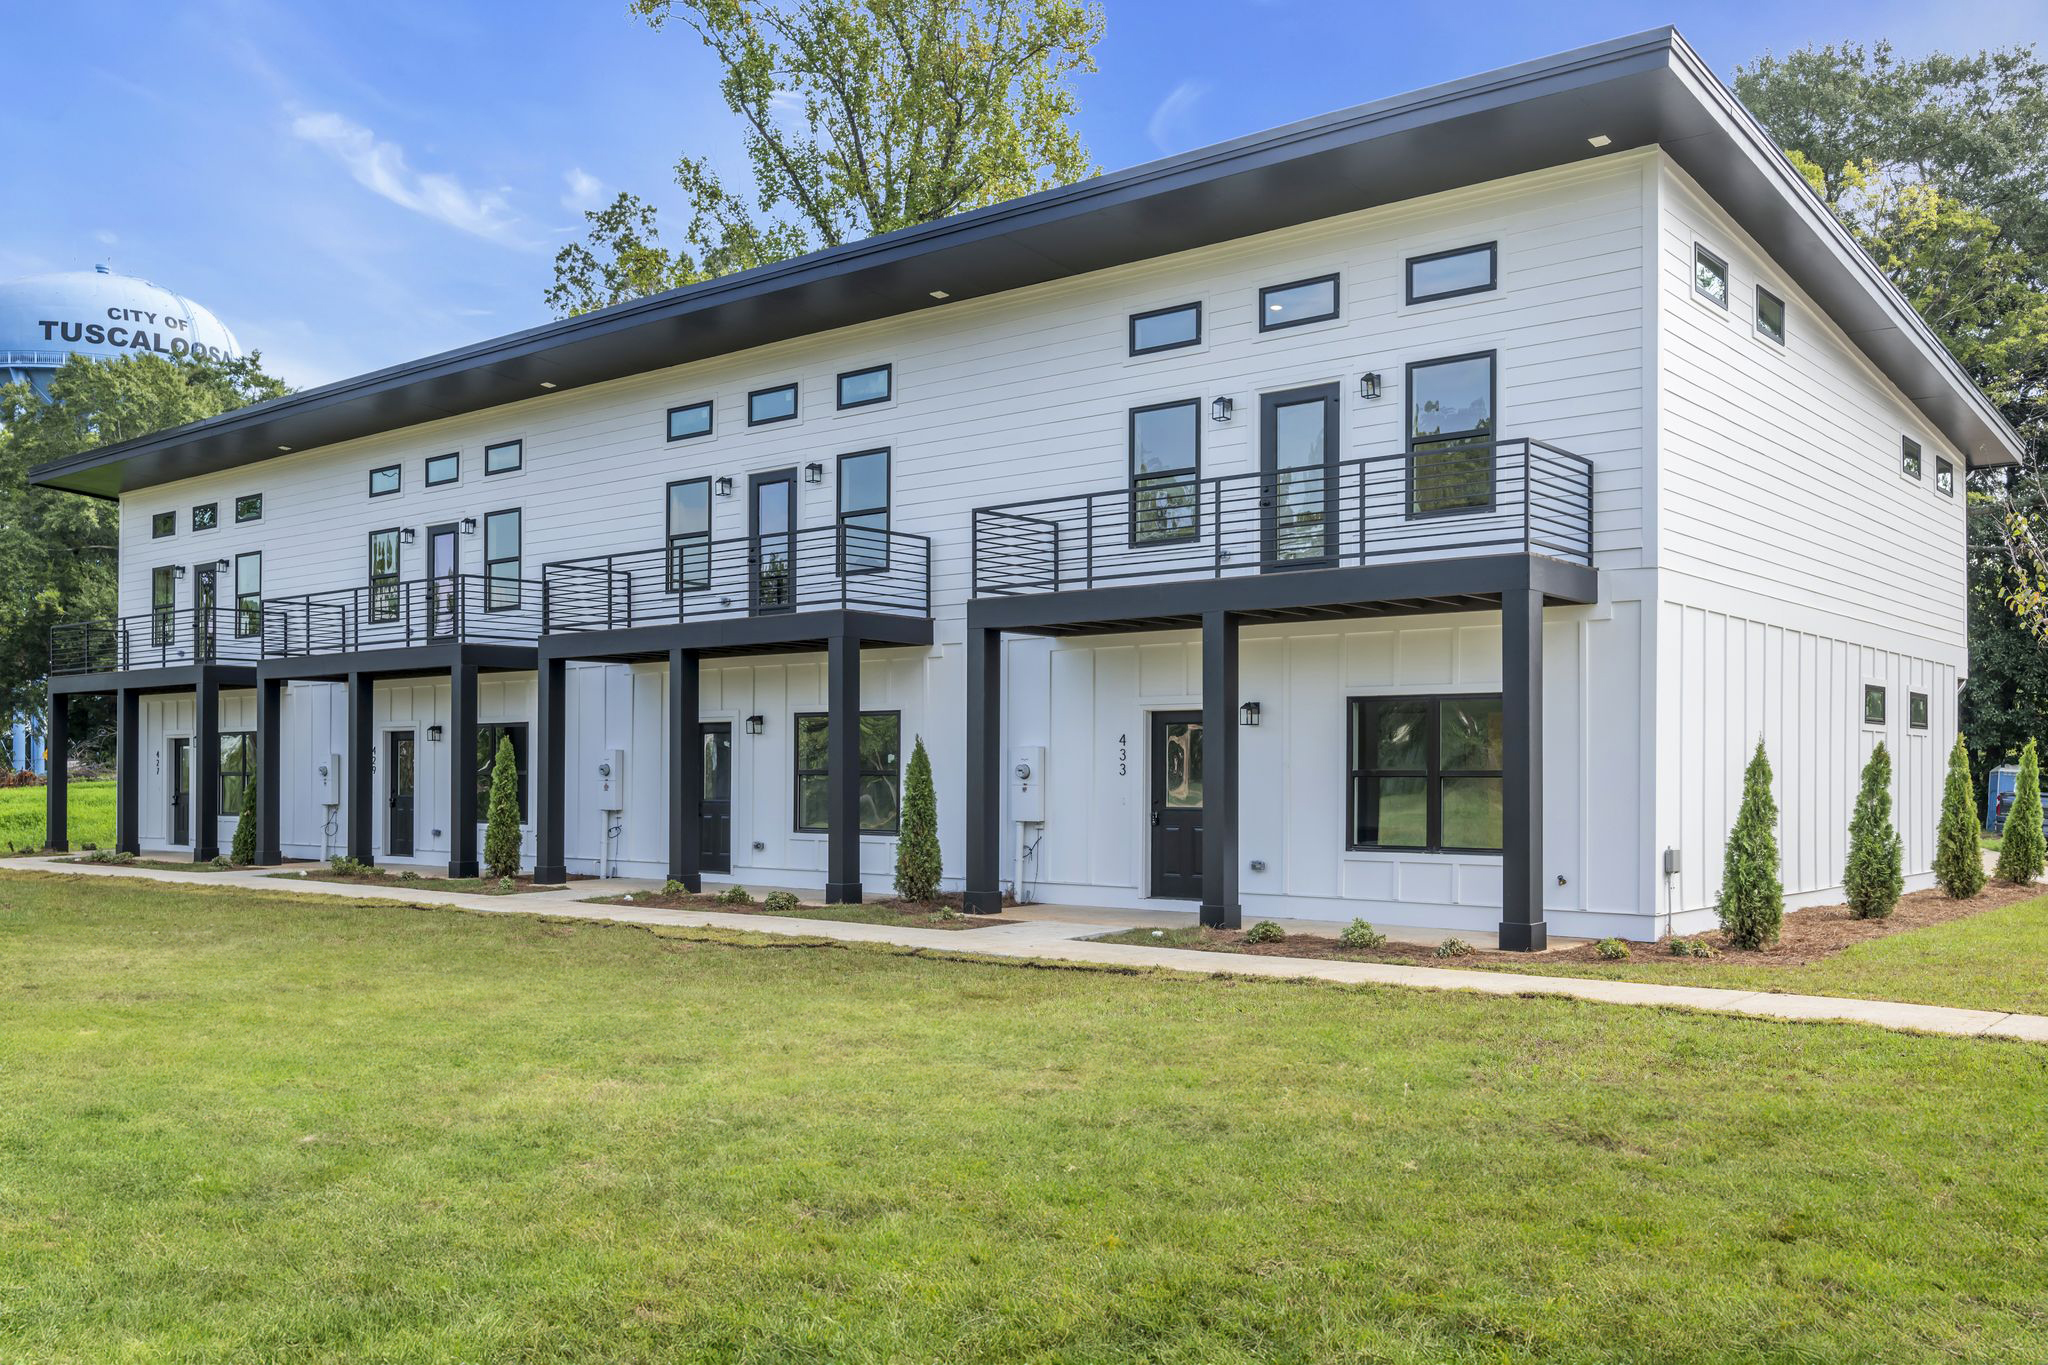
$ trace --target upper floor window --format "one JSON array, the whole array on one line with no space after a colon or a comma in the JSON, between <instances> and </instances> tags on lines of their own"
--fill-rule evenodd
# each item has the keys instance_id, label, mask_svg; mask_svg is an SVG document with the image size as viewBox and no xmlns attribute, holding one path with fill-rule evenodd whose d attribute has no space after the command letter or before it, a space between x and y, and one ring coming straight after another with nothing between
<instances>
[{"instance_id":1,"label":"upper floor window","mask_svg":"<svg viewBox=\"0 0 2048 1365\"><path fill-rule=\"evenodd\" d=\"M1353 698L1349 710L1349 848L1498 851L1503 847L1503 770L1505 749L1502 698L1497 695Z\"/></svg>"},{"instance_id":2,"label":"upper floor window","mask_svg":"<svg viewBox=\"0 0 2048 1365\"><path fill-rule=\"evenodd\" d=\"M1409 304L1491 291L1497 287L1497 243L1487 243L1409 258L1406 263L1406 297Z\"/></svg>"},{"instance_id":3,"label":"upper floor window","mask_svg":"<svg viewBox=\"0 0 2048 1365\"><path fill-rule=\"evenodd\" d=\"M1923 730L1929 729L1929 695L1923 692L1909 692L1909 728Z\"/></svg>"},{"instance_id":4,"label":"upper floor window","mask_svg":"<svg viewBox=\"0 0 2048 1365\"><path fill-rule=\"evenodd\" d=\"M1726 262L1702 246L1696 244L1694 267L1694 288L1698 294L1724 309L1728 308L1729 298L1728 268Z\"/></svg>"},{"instance_id":5,"label":"upper floor window","mask_svg":"<svg viewBox=\"0 0 2048 1365\"><path fill-rule=\"evenodd\" d=\"M374 623L396 622L400 616L400 532L397 527L369 532L368 544L369 620Z\"/></svg>"},{"instance_id":6,"label":"upper floor window","mask_svg":"<svg viewBox=\"0 0 2048 1365\"><path fill-rule=\"evenodd\" d=\"M1916 480L1922 478L1922 449L1918 442L1909 437L1902 438L1901 473L1906 477Z\"/></svg>"},{"instance_id":7,"label":"upper floor window","mask_svg":"<svg viewBox=\"0 0 2048 1365\"><path fill-rule=\"evenodd\" d=\"M236 603L236 634L240 637L253 637L262 635L261 593L262 589L262 557L260 552L245 552L236 557L234 568Z\"/></svg>"},{"instance_id":8,"label":"upper floor window","mask_svg":"<svg viewBox=\"0 0 2048 1365\"><path fill-rule=\"evenodd\" d=\"M151 570L151 644L157 648L174 643L175 627L175 585L178 569L174 566L158 566Z\"/></svg>"},{"instance_id":9,"label":"upper floor window","mask_svg":"<svg viewBox=\"0 0 2048 1365\"><path fill-rule=\"evenodd\" d=\"M1129 319L1129 354L1134 356L1198 345L1201 339L1201 303L1190 303L1131 315Z\"/></svg>"},{"instance_id":10,"label":"upper floor window","mask_svg":"<svg viewBox=\"0 0 2048 1365\"><path fill-rule=\"evenodd\" d=\"M397 494L401 487L401 467L396 464L371 470L369 476L369 496L374 497L387 496Z\"/></svg>"},{"instance_id":11,"label":"upper floor window","mask_svg":"<svg viewBox=\"0 0 2048 1365\"><path fill-rule=\"evenodd\" d=\"M893 395L893 370L891 365L886 364L860 370L842 373L837 376L837 405L840 410L887 402Z\"/></svg>"},{"instance_id":12,"label":"upper floor window","mask_svg":"<svg viewBox=\"0 0 2048 1365\"><path fill-rule=\"evenodd\" d=\"M1770 340L1782 345L1786 342L1786 306L1782 299L1759 286L1756 291L1756 327L1758 332Z\"/></svg>"},{"instance_id":13,"label":"upper floor window","mask_svg":"<svg viewBox=\"0 0 2048 1365\"><path fill-rule=\"evenodd\" d=\"M458 451L428 458L425 465L425 486L434 487L457 483L460 478L460 457Z\"/></svg>"},{"instance_id":14,"label":"upper floor window","mask_svg":"<svg viewBox=\"0 0 2048 1365\"><path fill-rule=\"evenodd\" d=\"M1938 456L1935 461L1935 472L1934 485L1937 491L1945 496L1954 496L1954 466L1946 459Z\"/></svg>"},{"instance_id":15,"label":"upper floor window","mask_svg":"<svg viewBox=\"0 0 2048 1365\"><path fill-rule=\"evenodd\" d=\"M670 442L709 435L713 429L713 405L710 399L672 408L666 414L667 426L666 437Z\"/></svg>"},{"instance_id":16,"label":"upper floor window","mask_svg":"<svg viewBox=\"0 0 2048 1365\"><path fill-rule=\"evenodd\" d=\"M767 424L794 419L798 410L798 384L790 383L783 385L750 392L748 396L748 422L750 426Z\"/></svg>"},{"instance_id":17,"label":"upper floor window","mask_svg":"<svg viewBox=\"0 0 2048 1365\"><path fill-rule=\"evenodd\" d=\"M1491 509L1494 501L1495 353L1487 352L1409 364L1407 374L1410 413L1408 421L1409 475L1409 515L1418 516Z\"/></svg>"},{"instance_id":18,"label":"upper floor window","mask_svg":"<svg viewBox=\"0 0 2048 1365\"><path fill-rule=\"evenodd\" d=\"M210 503L194 506L191 510L191 526L194 531L208 530L216 527L218 523L218 503Z\"/></svg>"},{"instance_id":19,"label":"upper floor window","mask_svg":"<svg viewBox=\"0 0 2048 1365\"><path fill-rule=\"evenodd\" d=\"M702 590L710 585L711 480L708 476L668 483L666 516L669 551L668 586L670 591Z\"/></svg>"},{"instance_id":20,"label":"upper floor window","mask_svg":"<svg viewBox=\"0 0 2048 1365\"><path fill-rule=\"evenodd\" d=\"M234 504L236 523L245 523L261 520L263 513L263 494L237 496Z\"/></svg>"},{"instance_id":21,"label":"upper floor window","mask_svg":"<svg viewBox=\"0 0 2048 1365\"><path fill-rule=\"evenodd\" d=\"M884 449L841 455L838 464L838 522L842 535L842 572L850 573L883 571L889 567L890 451Z\"/></svg>"},{"instance_id":22,"label":"upper floor window","mask_svg":"<svg viewBox=\"0 0 2048 1365\"><path fill-rule=\"evenodd\" d=\"M160 512L153 515L151 519L151 530L152 538L163 538L175 535L176 516L174 512Z\"/></svg>"},{"instance_id":23,"label":"upper floor window","mask_svg":"<svg viewBox=\"0 0 2048 1365\"><path fill-rule=\"evenodd\" d=\"M1883 684L1866 683L1863 689L1863 724L1871 726L1882 726L1886 724L1887 716L1887 689Z\"/></svg>"},{"instance_id":24,"label":"upper floor window","mask_svg":"<svg viewBox=\"0 0 2048 1365\"><path fill-rule=\"evenodd\" d=\"M1331 275L1261 289L1259 297L1259 322L1261 331L1274 330L1337 317L1339 312L1338 275Z\"/></svg>"},{"instance_id":25,"label":"upper floor window","mask_svg":"<svg viewBox=\"0 0 2048 1365\"><path fill-rule=\"evenodd\" d=\"M484 471L486 476L518 471L523 467L523 442L518 439L486 446L484 453Z\"/></svg>"},{"instance_id":26,"label":"upper floor window","mask_svg":"<svg viewBox=\"0 0 2048 1365\"><path fill-rule=\"evenodd\" d=\"M485 545L486 611L516 610L521 604L522 515L520 509L508 509L487 514L484 527Z\"/></svg>"},{"instance_id":27,"label":"upper floor window","mask_svg":"<svg viewBox=\"0 0 2048 1365\"><path fill-rule=\"evenodd\" d=\"M1198 534L1200 399L1190 399L1132 409L1129 415L1129 474L1131 493L1131 540L1134 545L1166 543L1188 539Z\"/></svg>"}]
</instances>

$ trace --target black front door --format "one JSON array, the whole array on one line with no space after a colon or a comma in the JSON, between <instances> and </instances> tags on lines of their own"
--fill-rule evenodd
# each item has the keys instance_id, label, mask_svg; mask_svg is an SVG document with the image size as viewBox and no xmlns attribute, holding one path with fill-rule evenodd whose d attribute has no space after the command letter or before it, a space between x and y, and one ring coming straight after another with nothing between
<instances>
[{"instance_id":1,"label":"black front door","mask_svg":"<svg viewBox=\"0 0 2048 1365\"><path fill-rule=\"evenodd\" d=\"M386 852L390 857L411 856L414 851L415 799L415 732L398 730L389 735L390 760L387 766L387 799Z\"/></svg>"},{"instance_id":2,"label":"black front door","mask_svg":"<svg viewBox=\"0 0 2048 1365\"><path fill-rule=\"evenodd\" d=\"M727 873L731 872L732 732L730 722L702 724L702 788L700 813L700 866L703 871Z\"/></svg>"},{"instance_id":3,"label":"black front door","mask_svg":"<svg viewBox=\"0 0 2048 1365\"><path fill-rule=\"evenodd\" d=\"M1261 500L1264 567L1283 569L1328 566L1336 562L1339 526L1338 391L1334 383L1261 396Z\"/></svg>"},{"instance_id":4,"label":"black front door","mask_svg":"<svg viewBox=\"0 0 2048 1365\"><path fill-rule=\"evenodd\" d=\"M1155 897L1200 900L1202 893L1202 827L1203 823L1202 716L1199 711L1154 713L1152 720L1150 767L1152 792L1151 895Z\"/></svg>"},{"instance_id":5,"label":"black front door","mask_svg":"<svg viewBox=\"0 0 2048 1365\"><path fill-rule=\"evenodd\" d=\"M215 646L218 562L210 561L193 567L194 590L193 624L194 662L211 661Z\"/></svg>"},{"instance_id":6,"label":"black front door","mask_svg":"<svg viewBox=\"0 0 2048 1365\"><path fill-rule=\"evenodd\" d=\"M452 639L459 633L460 589L458 575L458 527L454 524L440 524L427 527L427 560L430 583L428 628L430 639Z\"/></svg>"},{"instance_id":7,"label":"black front door","mask_svg":"<svg viewBox=\"0 0 2048 1365\"><path fill-rule=\"evenodd\" d=\"M171 844L184 847L191 843L191 785L190 738L175 738L170 741L171 800Z\"/></svg>"},{"instance_id":8,"label":"black front door","mask_svg":"<svg viewBox=\"0 0 2048 1365\"><path fill-rule=\"evenodd\" d=\"M750 485L751 507L750 530L751 605L755 613L790 611L795 606L795 472L794 468L753 474Z\"/></svg>"}]
</instances>

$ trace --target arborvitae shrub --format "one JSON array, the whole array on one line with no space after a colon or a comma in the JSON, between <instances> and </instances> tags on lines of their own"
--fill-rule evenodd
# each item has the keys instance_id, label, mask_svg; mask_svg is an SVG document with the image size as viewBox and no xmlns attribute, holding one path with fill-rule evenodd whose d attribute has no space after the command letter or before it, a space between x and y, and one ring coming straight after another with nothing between
<instances>
[{"instance_id":1,"label":"arborvitae shrub","mask_svg":"<svg viewBox=\"0 0 2048 1365\"><path fill-rule=\"evenodd\" d=\"M1901 839L1892 824L1891 759L1886 745L1879 740L1865 764L1849 830L1849 849L1844 875L1845 892L1852 915L1860 920L1889 917L1903 891L1903 855Z\"/></svg>"},{"instance_id":2,"label":"arborvitae shrub","mask_svg":"<svg viewBox=\"0 0 2048 1365\"><path fill-rule=\"evenodd\" d=\"M1783 921L1783 897L1776 832L1777 812L1771 789L1771 769L1761 738L1745 773L1743 797L1725 850L1722 891L1717 908L1723 929L1736 948L1755 949L1775 941Z\"/></svg>"},{"instance_id":3,"label":"arborvitae shrub","mask_svg":"<svg viewBox=\"0 0 2048 1365\"><path fill-rule=\"evenodd\" d=\"M942 873L941 850L937 832L936 801L930 762L920 736L915 740L907 771L896 854L895 887L898 896L906 901L923 902L936 898Z\"/></svg>"},{"instance_id":4,"label":"arborvitae shrub","mask_svg":"<svg viewBox=\"0 0 2048 1365\"><path fill-rule=\"evenodd\" d=\"M256 812L257 778L251 775L243 784L243 796L238 821L231 844L230 861L235 865L246 866L254 864L256 848Z\"/></svg>"},{"instance_id":5,"label":"arborvitae shrub","mask_svg":"<svg viewBox=\"0 0 2048 1365\"><path fill-rule=\"evenodd\" d=\"M488 798L484 852L484 873L487 878L502 879L517 875L520 858L520 822L516 757L510 735L502 735L496 752Z\"/></svg>"},{"instance_id":6,"label":"arborvitae shrub","mask_svg":"<svg viewBox=\"0 0 2048 1365\"><path fill-rule=\"evenodd\" d=\"M2043 823L2040 802L2040 771L2036 742L2030 738L2023 751L2012 802L2005 822L1996 874L2001 880L2022 885L2030 884L2040 877L2048 860L2048 849L2044 849Z\"/></svg>"},{"instance_id":7,"label":"arborvitae shrub","mask_svg":"<svg viewBox=\"0 0 2048 1365\"><path fill-rule=\"evenodd\" d=\"M1959 899L1974 897L1982 890L1985 878L1967 751L1959 734L1951 752L1938 828L1934 872L1938 884L1949 897Z\"/></svg>"}]
</instances>

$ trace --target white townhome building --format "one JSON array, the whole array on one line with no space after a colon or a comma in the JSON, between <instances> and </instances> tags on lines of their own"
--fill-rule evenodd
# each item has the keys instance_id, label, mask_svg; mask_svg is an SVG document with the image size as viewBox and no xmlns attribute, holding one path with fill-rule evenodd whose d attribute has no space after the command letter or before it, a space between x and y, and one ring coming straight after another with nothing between
<instances>
[{"instance_id":1,"label":"white townhome building","mask_svg":"<svg viewBox=\"0 0 2048 1365\"><path fill-rule=\"evenodd\" d=\"M1649 936L1708 923L1744 760L1761 737L1775 764L1786 887L1795 906L1836 897L1859 764L1880 738L1893 747L1910 886L1928 884L1939 785L1965 663L1964 470L2016 460L2016 437L1682 38L1664 29L1371 104L950 219L567 320L88 453L35 471L39 483L121 501L120 620L65 627L52 643L52 693L118 696L119 846L217 852L254 777L263 861L324 854L475 872L482 774L501 735L513 738L535 876L606 873L819 888L841 900L888 881L906 752L922 736L937 774L947 884L994 911L1004 889L1086 906L1182 905L1213 924L1264 914L1494 930L1513 948L1559 933ZM53 842L64 837L62 778L50 786Z\"/></svg>"}]
</instances>

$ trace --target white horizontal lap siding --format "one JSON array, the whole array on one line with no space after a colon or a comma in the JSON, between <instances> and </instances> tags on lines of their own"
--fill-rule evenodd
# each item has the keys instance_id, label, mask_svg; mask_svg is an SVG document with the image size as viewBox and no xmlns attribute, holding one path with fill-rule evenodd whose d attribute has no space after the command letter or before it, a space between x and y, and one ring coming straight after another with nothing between
<instances>
[{"instance_id":1,"label":"white horizontal lap siding","mask_svg":"<svg viewBox=\"0 0 2048 1365\"><path fill-rule=\"evenodd\" d=\"M1203 401L1203 471L1213 474L1256 467L1257 393L1334 380L1343 396L1343 459L1403 450L1406 363L1483 348L1499 350L1499 423L1504 435L1544 438L1596 462L1596 540L1604 563L1630 564L1641 546L1644 180L1655 159L1639 154L1478 187L706 361L380 435L136 494L123 500L121 611L147 611L150 568L263 551L266 597L352 588L367 580L367 533L522 508L526 575L553 559L658 548L664 532L664 484L688 476L732 476L735 496L713 500L714 536L746 535L748 474L821 460L829 471L822 487L799 483L799 525L830 526L836 510L836 455L877 446L892 448L892 525L932 537L936 613L954 630L968 592L971 509L1049 493L1121 489L1127 477L1127 409L1186 396ZM1402 303L1406 256L1492 240L1500 243L1500 291L1411 308ZM1343 277L1339 322L1260 335L1256 304L1260 287L1333 272ZM1126 356L1129 313L1193 300L1205 306L1202 347L1136 359ZM894 365L895 401L875 409L836 412L835 374L884 362ZM744 416L748 391L793 380L802 385L800 421L749 429ZM715 402L715 435L671 444L664 439L667 408L708 398ZM525 442L522 473L484 477L483 446L512 438ZM425 489L425 458L460 451L461 483ZM366 496L370 468L400 463L403 492L375 501ZM197 537L188 530L191 505L219 501L223 527ZM259 491L266 497L262 522L235 526L232 498ZM179 535L152 542L148 519L161 509L179 512ZM462 571L482 572L482 533L458 541ZM425 535L401 550L405 578L425 574ZM1208 422L1205 404L1218 395L1238 400L1233 423ZM1358 397L1358 375L1381 372L1386 393L1374 404ZM179 606L190 605L190 579L179 583Z\"/></svg>"}]
</instances>

